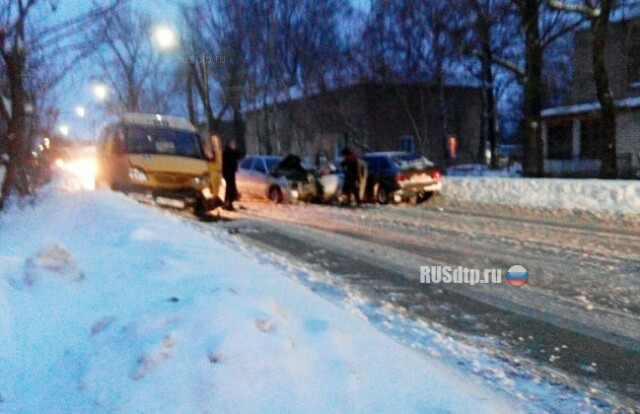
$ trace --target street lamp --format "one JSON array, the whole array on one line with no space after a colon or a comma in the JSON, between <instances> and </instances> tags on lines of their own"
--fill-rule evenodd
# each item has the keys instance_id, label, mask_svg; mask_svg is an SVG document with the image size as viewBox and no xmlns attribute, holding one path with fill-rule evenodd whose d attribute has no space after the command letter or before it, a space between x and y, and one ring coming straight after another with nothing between
<instances>
[{"instance_id":1,"label":"street lamp","mask_svg":"<svg viewBox=\"0 0 640 414\"><path fill-rule=\"evenodd\" d=\"M84 118L86 114L86 110L85 108L81 106L77 106L75 109L76 115L81 118Z\"/></svg>"},{"instance_id":2,"label":"street lamp","mask_svg":"<svg viewBox=\"0 0 640 414\"><path fill-rule=\"evenodd\" d=\"M109 92L107 86L103 84L94 84L92 88L93 95L100 101L104 101L107 97Z\"/></svg>"},{"instance_id":3,"label":"street lamp","mask_svg":"<svg viewBox=\"0 0 640 414\"><path fill-rule=\"evenodd\" d=\"M66 137L69 135L70 131L68 126L66 125L61 125L59 128L59 132L60 132L62 136Z\"/></svg>"},{"instance_id":4,"label":"street lamp","mask_svg":"<svg viewBox=\"0 0 640 414\"><path fill-rule=\"evenodd\" d=\"M178 45L179 41L178 36L174 30L167 26L157 26L153 32L153 38L158 48L165 51L173 51ZM212 131L211 103L209 95L209 86L208 81L209 63L207 58L203 56L202 59L198 59L203 78L202 83L204 99L203 105L204 103L206 114L208 131Z\"/></svg>"},{"instance_id":5,"label":"street lamp","mask_svg":"<svg viewBox=\"0 0 640 414\"><path fill-rule=\"evenodd\" d=\"M162 25L156 27L153 32L153 37L157 45L160 49L167 50L171 50L176 48L178 44L178 38L174 30L167 26Z\"/></svg>"}]
</instances>

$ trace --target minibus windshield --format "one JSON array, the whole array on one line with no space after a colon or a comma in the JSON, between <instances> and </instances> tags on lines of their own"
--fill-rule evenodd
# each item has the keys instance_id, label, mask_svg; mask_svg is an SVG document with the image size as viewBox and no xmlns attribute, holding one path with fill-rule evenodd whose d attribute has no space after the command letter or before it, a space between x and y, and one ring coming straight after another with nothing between
<instances>
[{"instance_id":1,"label":"minibus windshield","mask_svg":"<svg viewBox=\"0 0 640 414\"><path fill-rule=\"evenodd\" d=\"M205 158L201 140L198 134L194 132L164 127L127 126L125 130L127 152L131 154L148 154L169 155L203 159Z\"/></svg>"}]
</instances>

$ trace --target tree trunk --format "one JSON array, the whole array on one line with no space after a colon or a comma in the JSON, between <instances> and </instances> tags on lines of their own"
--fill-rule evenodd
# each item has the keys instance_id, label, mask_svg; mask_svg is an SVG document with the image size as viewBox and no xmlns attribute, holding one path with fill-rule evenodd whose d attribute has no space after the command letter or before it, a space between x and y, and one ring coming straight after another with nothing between
<instances>
[{"instance_id":1,"label":"tree trunk","mask_svg":"<svg viewBox=\"0 0 640 414\"><path fill-rule=\"evenodd\" d=\"M487 137L491 150L491 168L497 168L498 164L498 133L496 121L496 99L493 90L493 70L492 66L493 58L490 44L486 41L483 45L482 80L484 84L485 102L484 115L486 119L487 133ZM487 39L489 38L487 32Z\"/></svg>"},{"instance_id":2,"label":"tree trunk","mask_svg":"<svg viewBox=\"0 0 640 414\"><path fill-rule=\"evenodd\" d=\"M497 168L497 151L499 138L498 135L496 117L496 101L494 93L494 77L492 65L493 61L493 52L491 48L491 39L490 26L487 22L482 20L480 24L479 29L481 35L482 51L482 76L484 96L483 102L485 107L483 113L483 125L485 129L483 133L484 137L481 141L481 146L479 149L481 159L485 159L484 154L485 150L484 146L487 140L490 142L491 162L491 168Z\"/></svg>"},{"instance_id":3,"label":"tree trunk","mask_svg":"<svg viewBox=\"0 0 640 414\"><path fill-rule=\"evenodd\" d=\"M187 71L186 82L185 88L187 104L187 108L189 119L193 125L197 126L198 122L197 118L196 107L194 100L193 91L193 79L191 71Z\"/></svg>"},{"instance_id":4,"label":"tree trunk","mask_svg":"<svg viewBox=\"0 0 640 414\"><path fill-rule=\"evenodd\" d=\"M208 73L206 61L203 61L202 68L202 72L201 77L198 71L197 62L190 62L190 68L194 82L204 108L206 119L207 121L208 133L214 131L218 131L219 127L218 121L214 115L209 94L208 79Z\"/></svg>"},{"instance_id":5,"label":"tree trunk","mask_svg":"<svg viewBox=\"0 0 640 414\"><path fill-rule=\"evenodd\" d=\"M525 68L524 91L524 125L525 131L524 152L525 156L524 163L524 175L528 177L541 177L543 173L543 148L541 136L542 82L542 73L543 51L539 32L540 0L524 0L521 6L521 21L525 35Z\"/></svg>"},{"instance_id":6,"label":"tree trunk","mask_svg":"<svg viewBox=\"0 0 640 414\"><path fill-rule=\"evenodd\" d=\"M597 96L601 106L601 121L600 138L602 143L601 148L602 158L601 163L600 178L611 179L616 179L618 174L617 167L616 134L616 111L614 99L610 87L609 77L606 65L606 38L610 14L613 6L614 0L603 0L600 16L592 20L593 44L592 42L593 59L594 79L596 84Z\"/></svg>"},{"instance_id":7,"label":"tree trunk","mask_svg":"<svg viewBox=\"0 0 640 414\"><path fill-rule=\"evenodd\" d=\"M448 138L450 133L449 120L449 113L450 107L447 103L446 97L445 84L441 70L437 78L437 85L439 116L442 129L441 141L444 152L445 167L450 167L452 160L451 155L448 149Z\"/></svg>"},{"instance_id":8,"label":"tree trunk","mask_svg":"<svg viewBox=\"0 0 640 414\"><path fill-rule=\"evenodd\" d=\"M20 195L26 195L30 192L26 168L30 151L26 133L26 115L25 111L26 93L24 86L25 55L23 50L18 46L20 42L15 41L12 49L6 53L7 76L9 85L12 104L12 112L9 124L10 137L9 144L9 152L10 160L6 167L6 173L0 196L0 210L4 207L4 203L14 187L18 189ZM22 21L16 25L16 39L24 39L24 26Z\"/></svg>"},{"instance_id":9,"label":"tree trunk","mask_svg":"<svg viewBox=\"0 0 640 414\"><path fill-rule=\"evenodd\" d=\"M234 138L237 144L243 153L246 152L245 134L245 130L243 122L241 109L238 107L234 107L232 111L233 111L234 126Z\"/></svg>"}]
</instances>

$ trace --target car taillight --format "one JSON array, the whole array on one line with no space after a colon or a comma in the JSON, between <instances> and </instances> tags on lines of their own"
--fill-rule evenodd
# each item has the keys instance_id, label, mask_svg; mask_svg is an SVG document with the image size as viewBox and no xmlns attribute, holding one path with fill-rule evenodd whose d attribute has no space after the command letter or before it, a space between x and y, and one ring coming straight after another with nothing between
<instances>
[{"instance_id":1,"label":"car taillight","mask_svg":"<svg viewBox=\"0 0 640 414\"><path fill-rule=\"evenodd\" d=\"M436 180L440 180L442 176L441 172L438 170L434 170L431 174L432 179Z\"/></svg>"},{"instance_id":2,"label":"car taillight","mask_svg":"<svg viewBox=\"0 0 640 414\"><path fill-rule=\"evenodd\" d=\"M400 183L401 182L403 182L407 180L408 178L405 176L401 174L398 174L396 177L396 181Z\"/></svg>"}]
</instances>

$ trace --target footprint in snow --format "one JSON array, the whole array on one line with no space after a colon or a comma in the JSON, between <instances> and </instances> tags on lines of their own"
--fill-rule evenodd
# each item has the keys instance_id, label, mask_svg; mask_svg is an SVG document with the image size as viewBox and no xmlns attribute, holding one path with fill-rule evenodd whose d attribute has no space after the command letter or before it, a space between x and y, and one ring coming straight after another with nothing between
<instances>
[{"instance_id":1,"label":"footprint in snow","mask_svg":"<svg viewBox=\"0 0 640 414\"><path fill-rule=\"evenodd\" d=\"M208 354L208 358L209 362L213 364L217 364L220 363L223 357L221 353L219 352L212 352Z\"/></svg>"},{"instance_id":2,"label":"footprint in snow","mask_svg":"<svg viewBox=\"0 0 640 414\"><path fill-rule=\"evenodd\" d=\"M111 316L107 316L100 319L94 323L91 327L91 336L94 336L101 332L111 325L116 319L115 317Z\"/></svg>"},{"instance_id":3,"label":"footprint in snow","mask_svg":"<svg viewBox=\"0 0 640 414\"><path fill-rule=\"evenodd\" d=\"M272 320L259 319L255 320L255 322L256 327L261 331L267 333L274 331L276 327L273 321Z\"/></svg>"},{"instance_id":4,"label":"footprint in snow","mask_svg":"<svg viewBox=\"0 0 640 414\"><path fill-rule=\"evenodd\" d=\"M163 341L154 349L140 356L137 361L136 371L131 375L132 380L136 381L142 378L160 363L167 359L171 356L172 349L176 343L177 339L177 335L175 333L171 333L163 339Z\"/></svg>"}]
</instances>

